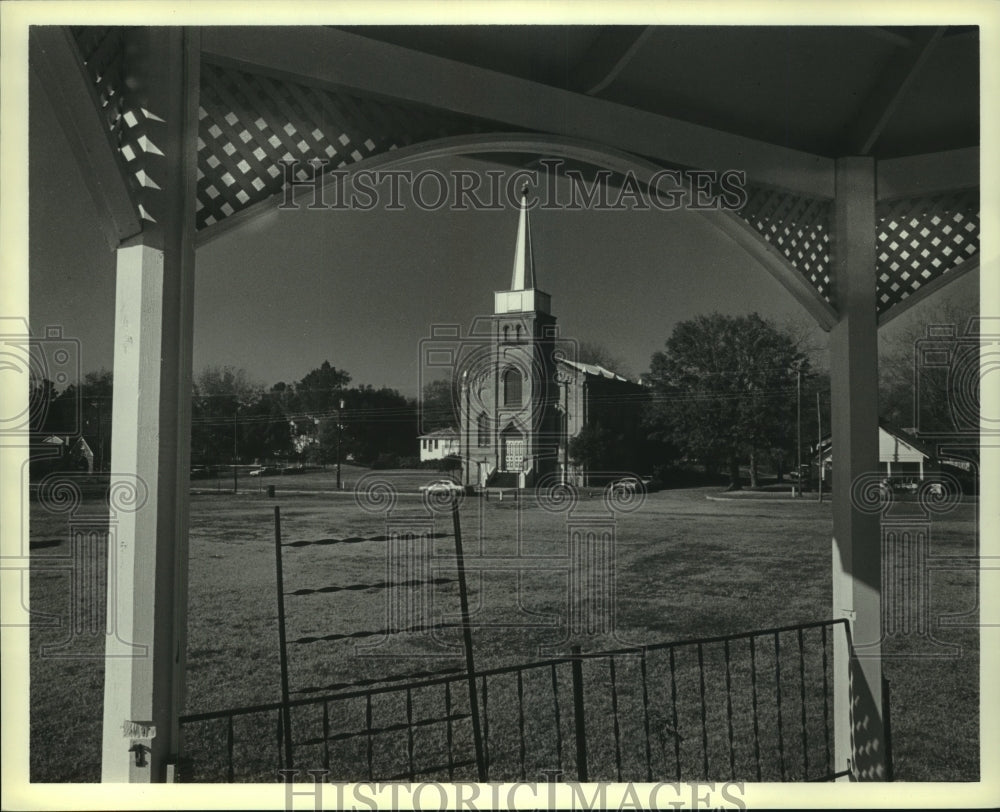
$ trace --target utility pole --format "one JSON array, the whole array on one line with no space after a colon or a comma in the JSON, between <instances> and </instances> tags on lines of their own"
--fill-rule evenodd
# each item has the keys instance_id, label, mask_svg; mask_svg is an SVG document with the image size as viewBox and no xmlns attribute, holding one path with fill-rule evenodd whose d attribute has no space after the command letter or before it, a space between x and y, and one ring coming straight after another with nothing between
<instances>
[{"instance_id":1,"label":"utility pole","mask_svg":"<svg viewBox=\"0 0 1000 812\"><path fill-rule=\"evenodd\" d=\"M462 466L463 468L463 485L470 485L471 447L471 436L472 428L470 418L471 411L470 400L470 385L468 379L468 368L462 372L461 381L461 389L464 396L464 411L463 418L460 422L460 426L463 430L464 437L460 438L465 440L465 452ZM476 429L478 430L478 421Z\"/></svg>"},{"instance_id":2,"label":"utility pole","mask_svg":"<svg viewBox=\"0 0 1000 812\"><path fill-rule=\"evenodd\" d=\"M822 437L822 429L820 399L820 394L817 389L816 396L817 420L817 461L818 475L818 502L823 503L823 464L821 451Z\"/></svg>"},{"instance_id":3,"label":"utility pole","mask_svg":"<svg viewBox=\"0 0 1000 812\"><path fill-rule=\"evenodd\" d=\"M341 413L345 405L344 399L339 399L339 408L337 412L337 435L336 458L336 488L339 492L342 486L341 481L341 444L342 430Z\"/></svg>"},{"instance_id":4,"label":"utility pole","mask_svg":"<svg viewBox=\"0 0 1000 812\"><path fill-rule=\"evenodd\" d=\"M802 444L801 429L801 360L796 367L797 381L797 471L798 495L800 499L803 494L801 449Z\"/></svg>"},{"instance_id":5,"label":"utility pole","mask_svg":"<svg viewBox=\"0 0 1000 812\"><path fill-rule=\"evenodd\" d=\"M233 461L232 465L233 475L233 492L235 495L238 491L238 475L237 471L238 451L238 403L234 408L234 415L233 420L234 424L233 437Z\"/></svg>"}]
</instances>

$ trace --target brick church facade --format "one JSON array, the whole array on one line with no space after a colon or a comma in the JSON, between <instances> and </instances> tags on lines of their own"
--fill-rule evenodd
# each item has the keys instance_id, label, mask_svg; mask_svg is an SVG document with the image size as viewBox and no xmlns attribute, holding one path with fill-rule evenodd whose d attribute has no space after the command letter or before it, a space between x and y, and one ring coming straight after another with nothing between
<instances>
[{"instance_id":1,"label":"brick church facade","mask_svg":"<svg viewBox=\"0 0 1000 812\"><path fill-rule=\"evenodd\" d=\"M472 330L478 341L460 365L459 450L463 463L463 483L476 486L532 487L542 479L580 484L638 472L640 411L648 395L644 387L598 365L578 362L573 342L560 340L549 294L537 289L526 196L521 205L511 287L495 293L493 316L480 318ZM571 441L587 428L598 426L618 447L616 470L597 470L572 456Z\"/></svg>"}]
</instances>

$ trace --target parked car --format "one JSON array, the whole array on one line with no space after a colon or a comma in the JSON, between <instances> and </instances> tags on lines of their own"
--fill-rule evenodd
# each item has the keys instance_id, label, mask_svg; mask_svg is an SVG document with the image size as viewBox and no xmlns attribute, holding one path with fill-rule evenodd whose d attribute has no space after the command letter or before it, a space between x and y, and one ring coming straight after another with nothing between
<instances>
[{"instance_id":1,"label":"parked car","mask_svg":"<svg viewBox=\"0 0 1000 812\"><path fill-rule=\"evenodd\" d=\"M455 493L460 493L465 490L462 486L449 479L438 479L420 486L419 490L424 493L440 492Z\"/></svg>"},{"instance_id":2,"label":"parked car","mask_svg":"<svg viewBox=\"0 0 1000 812\"><path fill-rule=\"evenodd\" d=\"M257 477L278 473L278 468L271 466L261 466L250 471L248 476Z\"/></svg>"},{"instance_id":3,"label":"parked car","mask_svg":"<svg viewBox=\"0 0 1000 812\"><path fill-rule=\"evenodd\" d=\"M639 492L646 493L652 492L659 489L659 485L653 477L649 476L627 476L613 482L610 487L613 494L627 495L634 494Z\"/></svg>"}]
</instances>

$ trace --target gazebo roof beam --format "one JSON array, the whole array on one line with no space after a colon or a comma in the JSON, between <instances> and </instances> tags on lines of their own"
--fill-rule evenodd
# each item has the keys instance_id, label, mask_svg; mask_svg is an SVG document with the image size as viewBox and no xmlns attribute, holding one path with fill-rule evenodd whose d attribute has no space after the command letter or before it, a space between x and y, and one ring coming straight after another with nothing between
<instances>
[{"instance_id":1,"label":"gazebo roof beam","mask_svg":"<svg viewBox=\"0 0 1000 812\"><path fill-rule=\"evenodd\" d=\"M856 117L846 128L846 154L869 155L889 120L931 52L944 33L946 27L923 28L908 46L896 53L876 80L862 104Z\"/></svg>"},{"instance_id":2,"label":"gazebo roof beam","mask_svg":"<svg viewBox=\"0 0 1000 812\"><path fill-rule=\"evenodd\" d=\"M581 92L591 95L599 93L614 81L648 39L655 27L650 26L608 26L601 30L596 39L572 71L574 86Z\"/></svg>"},{"instance_id":3,"label":"gazebo roof beam","mask_svg":"<svg viewBox=\"0 0 1000 812\"><path fill-rule=\"evenodd\" d=\"M883 26L867 26L860 29L873 37L893 44L902 47L909 47L912 41L909 37Z\"/></svg>"},{"instance_id":4,"label":"gazebo roof beam","mask_svg":"<svg viewBox=\"0 0 1000 812\"><path fill-rule=\"evenodd\" d=\"M676 119L396 46L333 28L291 27L205 27L203 37L204 57L216 62L323 87L346 88L359 92L419 104L522 129L553 133L602 143L661 162L706 169L744 168L750 181L828 200L834 196L833 163L831 159Z\"/></svg>"},{"instance_id":5,"label":"gazebo roof beam","mask_svg":"<svg viewBox=\"0 0 1000 812\"><path fill-rule=\"evenodd\" d=\"M980 186L980 147L970 147L960 149L881 160L877 162L877 196L879 200L885 200L928 195L945 191L973 188Z\"/></svg>"}]
</instances>

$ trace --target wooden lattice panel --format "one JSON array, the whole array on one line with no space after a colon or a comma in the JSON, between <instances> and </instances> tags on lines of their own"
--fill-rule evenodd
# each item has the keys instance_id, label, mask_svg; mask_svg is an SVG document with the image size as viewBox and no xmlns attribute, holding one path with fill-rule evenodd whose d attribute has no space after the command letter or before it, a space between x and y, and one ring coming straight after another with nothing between
<instances>
[{"instance_id":1,"label":"wooden lattice panel","mask_svg":"<svg viewBox=\"0 0 1000 812\"><path fill-rule=\"evenodd\" d=\"M157 131L164 121L156 112L144 109L130 90L127 55L129 37L143 36L143 29L134 27L94 27L84 26L71 29L86 71L94 86L109 133L123 161L128 180L142 220L156 221L149 212L157 208L148 195L159 188L152 176L156 174L147 158L151 156L163 156L155 141L160 140Z\"/></svg>"},{"instance_id":2,"label":"wooden lattice panel","mask_svg":"<svg viewBox=\"0 0 1000 812\"><path fill-rule=\"evenodd\" d=\"M80 55L100 101L102 115L116 143L118 143L124 109L125 70L124 65L124 40L126 29L122 27L98 27L85 26L70 28L79 49Z\"/></svg>"},{"instance_id":3,"label":"wooden lattice panel","mask_svg":"<svg viewBox=\"0 0 1000 812\"><path fill-rule=\"evenodd\" d=\"M980 213L978 189L947 193L925 198L912 198L880 203L877 209L877 307L880 314L913 293L921 287L969 260L979 250Z\"/></svg>"},{"instance_id":4,"label":"wooden lattice panel","mask_svg":"<svg viewBox=\"0 0 1000 812\"><path fill-rule=\"evenodd\" d=\"M831 263L831 202L802 197L786 192L749 186L747 203L737 214L753 227L765 240L779 250L785 257L815 288L824 299L831 301L832 294Z\"/></svg>"},{"instance_id":5,"label":"wooden lattice panel","mask_svg":"<svg viewBox=\"0 0 1000 812\"><path fill-rule=\"evenodd\" d=\"M202 63L199 118L197 201L197 228L204 228L283 190L282 161L300 161L297 180L310 178L309 161L328 160L322 170L330 171L406 145L441 137L485 131L491 127L473 119L318 88ZM112 140L121 154L142 219L154 220L155 166L161 154L156 139L163 122L157 112L144 109L128 92L127 27L73 27L72 31L84 66L94 86Z\"/></svg>"},{"instance_id":6,"label":"wooden lattice panel","mask_svg":"<svg viewBox=\"0 0 1000 812\"><path fill-rule=\"evenodd\" d=\"M296 178L303 181L313 177L309 162L329 161L321 170L327 172L409 144L438 137L482 131L485 127L474 120L322 89L205 63L202 72L198 151L197 228L202 229L281 191L284 183L282 161L299 161Z\"/></svg>"}]
</instances>

